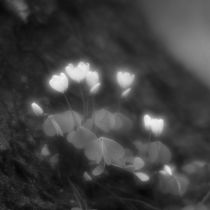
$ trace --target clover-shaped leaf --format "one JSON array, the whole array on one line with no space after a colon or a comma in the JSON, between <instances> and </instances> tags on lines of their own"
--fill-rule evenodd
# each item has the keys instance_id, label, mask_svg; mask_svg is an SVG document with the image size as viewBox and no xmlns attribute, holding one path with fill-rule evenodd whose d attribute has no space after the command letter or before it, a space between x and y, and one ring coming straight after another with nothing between
<instances>
[{"instance_id":1,"label":"clover-shaped leaf","mask_svg":"<svg viewBox=\"0 0 210 210\"><path fill-rule=\"evenodd\" d=\"M104 161L106 165L111 165L111 164L120 162L123 157L124 157L125 151L123 147L117 142L109 138L105 137L101 137L96 140L89 143L85 149L85 154L88 159L91 160L95 161L97 163Z\"/></svg>"},{"instance_id":2,"label":"clover-shaped leaf","mask_svg":"<svg viewBox=\"0 0 210 210\"><path fill-rule=\"evenodd\" d=\"M94 125L93 119L92 118L88 118L90 119L85 120L83 124L83 128L84 127L90 130L93 129Z\"/></svg>"},{"instance_id":3,"label":"clover-shaped leaf","mask_svg":"<svg viewBox=\"0 0 210 210\"><path fill-rule=\"evenodd\" d=\"M135 146L138 151L139 155L144 156L142 157L146 157L148 153L148 149L150 144L148 143L141 142L140 140L136 140L134 143Z\"/></svg>"},{"instance_id":4,"label":"clover-shaped leaf","mask_svg":"<svg viewBox=\"0 0 210 210\"><path fill-rule=\"evenodd\" d=\"M182 170L186 173L190 175L198 173L205 171L206 162L197 160L196 160L194 161L193 161L184 165L182 168Z\"/></svg>"},{"instance_id":5,"label":"clover-shaped leaf","mask_svg":"<svg viewBox=\"0 0 210 210\"><path fill-rule=\"evenodd\" d=\"M143 160L139 157L135 157L133 161L134 170L136 171L142 169L143 168L145 164Z\"/></svg>"},{"instance_id":6,"label":"clover-shaped leaf","mask_svg":"<svg viewBox=\"0 0 210 210\"><path fill-rule=\"evenodd\" d=\"M49 115L46 120L45 120L43 125L43 129L46 135L50 136L61 135L71 132L75 127L81 124L82 118L80 114L74 111L66 111L64 112L52 115Z\"/></svg>"},{"instance_id":7,"label":"clover-shaped leaf","mask_svg":"<svg viewBox=\"0 0 210 210\"><path fill-rule=\"evenodd\" d=\"M131 129L132 125L132 121L125 115L119 112L115 112L117 113L114 113L114 118L115 120L112 129L115 130L125 131L126 132Z\"/></svg>"},{"instance_id":8,"label":"clover-shaped leaf","mask_svg":"<svg viewBox=\"0 0 210 210\"><path fill-rule=\"evenodd\" d=\"M112 128L113 127L115 122L115 118L113 114L109 111L105 109L102 109L95 111L93 115L94 123L96 127L105 132L109 132Z\"/></svg>"},{"instance_id":9,"label":"clover-shaped leaf","mask_svg":"<svg viewBox=\"0 0 210 210\"><path fill-rule=\"evenodd\" d=\"M148 156L149 162L154 163L166 164L170 162L171 158L171 153L168 147L159 141L155 141L155 142L150 143L148 147Z\"/></svg>"},{"instance_id":10,"label":"clover-shaped leaf","mask_svg":"<svg viewBox=\"0 0 210 210\"><path fill-rule=\"evenodd\" d=\"M87 145L88 144L92 141L96 140L97 138L95 134L90 130L82 126L81 125L78 129L73 131L68 134L67 139L68 142L73 144L76 148L81 149L85 148Z\"/></svg>"},{"instance_id":11,"label":"clover-shaped leaf","mask_svg":"<svg viewBox=\"0 0 210 210\"><path fill-rule=\"evenodd\" d=\"M94 163L99 164L102 158L102 153L101 146L98 141L98 139L95 140L91 142L89 142L84 149L84 153L88 160L89 159L91 161L96 162Z\"/></svg>"},{"instance_id":12,"label":"clover-shaped leaf","mask_svg":"<svg viewBox=\"0 0 210 210\"><path fill-rule=\"evenodd\" d=\"M104 160L107 165L109 165L113 163L117 163L124 157L125 151L123 147L117 142L109 138L105 137L100 137L99 139L101 142L101 144L103 155Z\"/></svg>"},{"instance_id":13,"label":"clover-shaped leaf","mask_svg":"<svg viewBox=\"0 0 210 210\"><path fill-rule=\"evenodd\" d=\"M187 191L189 183L189 181L187 177L183 175L174 173L176 174L171 175L161 174L160 173L159 182L159 188L162 193L170 194L178 196L182 196Z\"/></svg>"}]
</instances>

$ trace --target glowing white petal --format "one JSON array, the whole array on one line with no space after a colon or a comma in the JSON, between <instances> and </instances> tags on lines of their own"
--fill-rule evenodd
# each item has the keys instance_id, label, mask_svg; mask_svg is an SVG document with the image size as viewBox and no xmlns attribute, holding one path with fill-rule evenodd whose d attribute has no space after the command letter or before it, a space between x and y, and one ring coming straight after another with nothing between
<instances>
[{"instance_id":1,"label":"glowing white petal","mask_svg":"<svg viewBox=\"0 0 210 210\"><path fill-rule=\"evenodd\" d=\"M90 89L94 87L96 84L100 83L99 74L97 71L89 71L86 76L86 80L87 84Z\"/></svg>"},{"instance_id":2,"label":"glowing white petal","mask_svg":"<svg viewBox=\"0 0 210 210\"><path fill-rule=\"evenodd\" d=\"M34 102L31 104L32 110L33 111L35 115L39 116L43 115L44 112L43 109L40 107L41 106Z\"/></svg>"},{"instance_id":3,"label":"glowing white petal","mask_svg":"<svg viewBox=\"0 0 210 210\"><path fill-rule=\"evenodd\" d=\"M72 64L69 64L65 69L66 72L69 77L74 81L79 83L83 81L86 77L87 73L89 70L89 63L79 62L77 66L73 66Z\"/></svg>"},{"instance_id":4,"label":"glowing white petal","mask_svg":"<svg viewBox=\"0 0 210 210\"><path fill-rule=\"evenodd\" d=\"M163 132L164 126L164 120L162 119L157 119L153 118L155 119L151 119L150 123L150 127L153 134L155 135L159 135Z\"/></svg>"},{"instance_id":5,"label":"glowing white petal","mask_svg":"<svg viewBox=\"0 0 210 210\"><path fill-rule=\"evenodd\" d=\"M53 75L49 82L49 84L51 87L53 89L61 93L64 93L67 89L69 84L67 76L63 73L58 74L60 75Z\"/></svg>"},{"instance_id":6,"label":"glowing white petal","mask_svg":"<svg viewBox=\"0 0 210 210\"><path fill-rule=\"evenodd\" d=\"M155 135L159 135L163 132L165 121L164 123L164 119L160 118L154 118L147 114L146 113L143 117L143 124L146 130L148 130L154 134Z\"/></svg>"},{"instance_id":7,"label":"glowing white petal","mask_svg":"<svg viewBox=\"0 0 210 210\"><path fill-rule=\"evenodd\" d=\"M135 79L135 75L129 72L124 72L118 71L116 75L117 82L119 86L123 89L127 89L130 88L133 83Z\"/></svg>"},{"instance_id":8,"label":"glowing white petal","mask_svg":"<svg viewBox=\"0 0 210 210\"><path fill-rule=\"evenodd\" d=\"M152 117L151 119L150 115L146 114L143 116L143 124L146 130L150 130L151 128L151 123Z\"/></svg>"}]
</instances>

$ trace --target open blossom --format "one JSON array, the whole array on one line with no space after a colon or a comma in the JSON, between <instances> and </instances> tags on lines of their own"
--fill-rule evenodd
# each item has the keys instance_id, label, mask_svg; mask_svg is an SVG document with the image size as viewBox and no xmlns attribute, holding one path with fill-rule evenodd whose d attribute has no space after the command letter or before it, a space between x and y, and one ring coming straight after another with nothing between
<instances>
[{"instance_id":1,"label":"open blossom","mask_svg":"<svg viewBox=\"0 0 210 210\"><path fill-rule=\"evenodd\" d=\"M164 120L162 119L152 119L151 122L151 131L154 133L152 134L159 135L163 132L164 126Z\"/></svg>"},{"instance_id":2,"label":"open blossom","mask_svg":"<svg viewBox=\"0 0 210 210\"><path fill-rule=\"evenodd\" d=\"M51 87L53 89L61 93L64 93L67 89L69 84L67 76L63 73L61 73L57 75L56 74L52 76L49 82L49 84Z\"/></svg>"},{"instance_id":3,"label":"open blossom","mask_svg":"<svg viewBox=\"0 0 210 210\"><path fill-rule=\"evenodd\" d=\"M101 85L99 75L100 74L96 71L89 71L86 76L86 81L90 91L90 93L94 93L98 91L98 90Z\"/></svg>"},{"instance_id":4,"label":"open blossom","mask_svg":"<svg viewBox=\"0 0 210 210\"><path fill-rule=\"evenodd\" d=\"M34 102L31 104L32 110L33 111L35 115L39 116L43 115L44 112L43 109L40 107L41 106Z\"/></svg>"},{"instance_id":5,"label":"open blossom","mask_svg":"<svg viewBox=\"0 0 210 210\"><path fill-rule=\"evenodd\" d=\"M164 126L164 120L161 118L154 118L147 114L145 116L144 114L143 121L143 122L145 129L150 131L155 135L159 135L163 132Z\"/></svg>"},{"instance_id":6,"label":"open blossom","mask_svg":"<svg viewBox=\"0 0 210 210\"><path fill-rule=\"evenodd\" d=\"M89 70L89 63L79 62L75 67L73 64L69 64L65 69L65 70L67 74L70 78L71 79L76 82L80 83L81 82L85 79L87 74Z\"/></svg>"},{"instance_id":7,"label":"open blossom","mask_svg":"<svg viewBox=\"0 0 210 210\"><path fill-rule=\"evenodd\" d=\"M116 75L117 82L120 87L125 90L126 89L130 88L133 83L135 79L135 74L128 72L126 72L118 71Z\"/></svg>"},{"instance_id":8,"label":"open blossom","mask_svg":"<svg viewBox=\"0 0 210 210\"><path fill-rule=\"evenodd\" d=\"M151 128L151 123L152 117L151 119L150 115L146 114L143 116L143 120L144 126L146 130L150 130Z\"/></svg>"}]
</instances>

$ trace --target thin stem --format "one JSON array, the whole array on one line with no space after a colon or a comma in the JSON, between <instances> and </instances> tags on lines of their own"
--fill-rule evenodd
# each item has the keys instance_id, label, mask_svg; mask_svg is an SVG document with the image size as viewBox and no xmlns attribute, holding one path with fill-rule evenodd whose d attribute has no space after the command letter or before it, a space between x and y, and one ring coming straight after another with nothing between
<instances>
[{"instance_id":1,"label":"thin stem","mask_svg":"<svg viewBox=\"0 0 210 210\"><path fill-rule=\"evenodd\" d=\"M95 113L95 103L94 96L91 96L92 108L92 113ZM93 121L93 131L95 131L95 121L93 118L94 123ZM94 119L94 116L93 117Z\"/></svg>"},{"instance_id":2,"label":"thin stem","mask_svg":"<svg viewBox=\"0 0 210 210\"><path fill-rule=\"evenodd\" d=\"M86 118L87 112L86 114L86 109L85 98L83 89L81 84L79 84L81 98L82 100L82 108L83 106L82 110L83 108L84 120Z\"/></svg>"},{"instance_id":3,"label":"thin stem","mask_svg":"<svg viewBox=\"0 0 210 210\"><path fill-rule=\"evenodd\" d=\"M201 201L200 203L204 204L202 203L204 203L209 199L210 195L210 189L205 195Z\"/></svg>"},{"instance_id":4,"label":"thin stem","mask_svg":"<svg viewBox=\"0 0 210 210\"><path fill-rule=\"evenodd\" d=\"M110 190L98 183L98 182L95 181L93 182L105 191L107 192L118 200L123 204L125 204L128 208L127 203L124 202L122 198L114 193Z\"/></svg>"},{"instance_id":5,"label":"thin stem","mask_svg":"<svg viewBox=\"0 0 210 210\"><path fill-rule=\"evenodd\" d=\"M138 203L145 206L155 210L160 210L160 209L144 201L140 200L133 199L131 198L127 198L120 196L117 195L111 191L100 184L98 182L94 181L94 183L98 185L99 187L103 189L109 193L114 197L122 202L125 201L130 201L136 203Z\"/></svg>"},{"instance_id":6,"label":"thin stem","mask_svg":"<svg viewBox=\"0 0 210 210\"><path fill-rule=\"evenodd\" d=\"M122 98L121 97L122 96L118 97L118 110L120 113L122 106Z\"/></svg>"},{"instance_id":7,"label":"thin stem","mask_svg":"<svg viewBox=\"0 0 210 210\"><path fill-rule=\"evenodd\" d=\"M89 97L87 97L86 102L86 109L85 107L87 116L88 118L89 114Z\"/></svg>"},{"instance_id":8,"label":"thin stem","mask_svg":"<svg viewBox=\"0 0 210 210\"><path fill-rule=\"evenodd\" d=\"M64 97L68 106L68 108L72 111L73 110L69 100L65 93L64 92Z\"/></svg>"},{"instance_id":9,"label":"thin stem","mask_svg":"<svg viewBox=\"0 0 210 210\"><path fill-rule=\"evenodd\" d=\"M75 185L74 185L70 179L68 179L69 184L72 188L75 194L75 198L81 210L82 208L83 210L83 205L85 210L86 208L87 210L87 205L85 201L83 200L81 195L79 191Z\"/></svg>"},{"instance_id":10,"label":"thin stem","mask_svg":"<svg viewBox=\"0 0 210 210\"><path fill-rule=\"evenodd\" d=\"M79 123L78 123L74 112L71 105L69 100L65 93L63 94L69 109L70 110L72 115L74 119L75 127L79 126Z\"/></svg>"},{"instance_id":11,"label":"thin stem","mask_svg":"<svg viewBox=\"0 0 210 210\"><path fill-rule=\"evenodd\" d=\"M152 132L153 131L149 130L149 136L148 139L150 143L152 140Z\"/></svg>"}]
</instances>

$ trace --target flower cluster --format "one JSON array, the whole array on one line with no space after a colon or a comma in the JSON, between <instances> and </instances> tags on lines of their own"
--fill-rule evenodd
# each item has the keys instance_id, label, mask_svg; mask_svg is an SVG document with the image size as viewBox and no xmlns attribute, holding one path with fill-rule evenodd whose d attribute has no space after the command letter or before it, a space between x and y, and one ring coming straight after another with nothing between
<instances>
[{"instance_id":1,"label":"flower cluster","mask_svg":"<svg viewBox=\"0 0 210 210\"><path fill-rule=\"evenodd\" d=\"M61 93L64 93L67 89L71 81L78 83L85 81L88 87L89 91L90 94L94 94L97 93L101 85L100 79L98 71L94 71L91 69L90 68L90 63L80 62L76 65L70 64L66 66L65 71L65 73L63 73L63 72L57 75L56 74L52 76L49 82L50 87L55 90ZM68 79L69 76L70 82Z\"/></svg>"},{"instance_id":2,"label":"flower cluster","mask_svg":"<svg viewBox=\"0 0 210 210\"><path fill-rule=\"evenodd\" d=\"M52 75L49 81L49 85L53 90L63 94L69 107L69 110L53 114L46 113L41 106L35 102L31 103L31 109L35 115L44 119L43 128L44 133L49 137L58 136L70 144L76 149L80 150L89 162L89 168L84 169L88 171L82 171L84 180L90 182L96 177L108 171L108 166L114 166L133 174L133 176L142 182L148 182L152 179L157 181L157 187L160 192L177 196L182 196L187 192L190 181L186 174L193 174L200 170L204 170L206 164L202 161L196 161L189 163L181 170L177 169L173 163L172 154L170 148L162 142L160 136L164 131L166 122L164 118L160 117L156 117L150 114L144 114L143 119L140 115L140 125L142 128L142 121L145 130L149 132L149 141L144 139L141 141L138 137L135 142L131 143L135 146L136 150L128 149L121 142L111 138L113 133L116 138L120 131L127 135L127 132L133 132L132 128L136 128L133 125L136 120L136 116L129 117L122 113L119 109L115 111L103 108L94 109L94 101L89 101L86 94L93 95L97 93L101 86L101 78L99 72L93 69L88 62L79 62L76 64L69 64L65 67L64 72ZM134 84L136 76L134 73L125 70L115 72L115 82L118 86L122 98L127 97L130 93ZM83 114L77 110L73 110L66 93L68 88L73 82L81 87L81 97L83 104ZM50 146L46 143L42 145L40 153L42 160L47 160L52 168L56 167L60 160L60 151L54 154ZM83 94L83 88L87 88L85 92ZM155 177L152 173L155 168Z\"/></svg>"}]
</instances>

